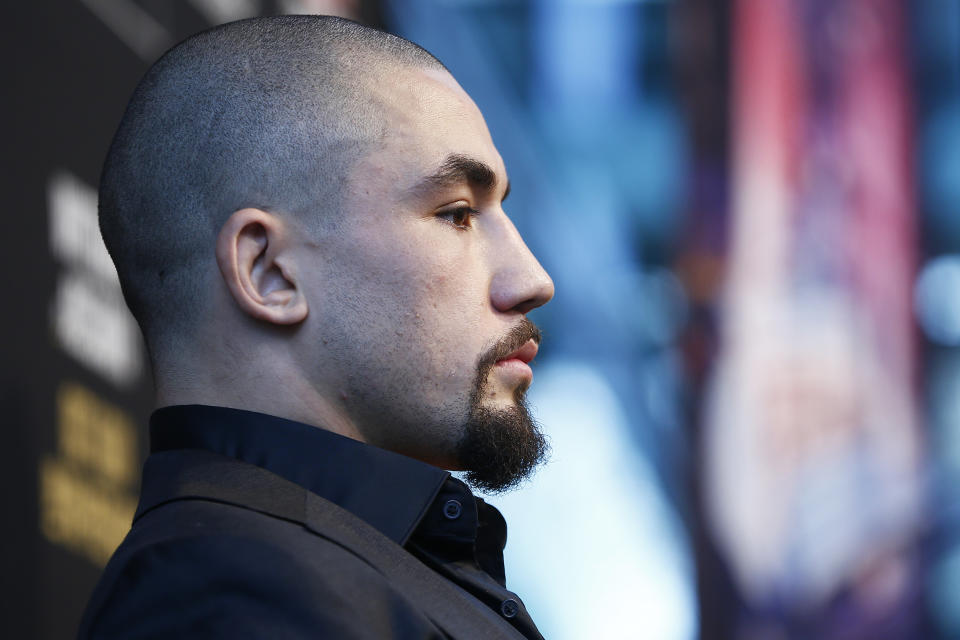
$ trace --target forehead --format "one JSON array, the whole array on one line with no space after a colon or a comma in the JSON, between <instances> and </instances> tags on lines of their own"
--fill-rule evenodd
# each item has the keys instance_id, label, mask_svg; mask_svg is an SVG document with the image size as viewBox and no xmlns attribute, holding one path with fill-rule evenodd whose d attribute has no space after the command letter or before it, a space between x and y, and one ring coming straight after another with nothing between
<instances>
[{"instance_id":1,"label":"forehead","mask_svg":"<svg viewBox=\"0 0 960 640\"><path fill-rule=\"evenodd\" d=\"M398 188L411 185L437 170L449 156L461 156L473 158L492 168L501 181L506 178L503 161L495 147L482 115L473 101L448 72L441 70L405 69L397 73L387 74L371 91L383 119L383 137L369 154L361 160L357 168L365 181L375 174L384 177Z\"/></svg>"}]
</instances>

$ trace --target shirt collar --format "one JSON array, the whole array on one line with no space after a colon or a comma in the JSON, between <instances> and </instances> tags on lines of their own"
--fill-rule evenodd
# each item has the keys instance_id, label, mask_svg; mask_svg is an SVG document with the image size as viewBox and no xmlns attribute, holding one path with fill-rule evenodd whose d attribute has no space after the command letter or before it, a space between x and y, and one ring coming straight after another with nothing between
<instances>
[{"instance_id":1,"label":"shirt collar","mask_svg":"<svg viewBox=\"0 0 960 640\"><path fill-rule=\"evenodd\" d=\"M399 544L404 545L427 511L450 474L446 471L411 458L348 438L317 427L269 415L237 409L199 405L179 405L155 410L150 419L151 452L181 449L203 449L262 467L303 487L353 513Z\"/></svg>"}]
</instances>

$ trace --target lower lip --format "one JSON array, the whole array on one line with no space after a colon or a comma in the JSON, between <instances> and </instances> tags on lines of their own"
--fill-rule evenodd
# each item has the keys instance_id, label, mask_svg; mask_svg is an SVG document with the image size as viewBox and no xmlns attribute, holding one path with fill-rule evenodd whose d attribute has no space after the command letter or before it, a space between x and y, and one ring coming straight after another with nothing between
<instances>
[{"instance_id":1,"label":"lower lip","mask_svg":"<svg viewBox=\"0 0 960 640\"><path fill-rule=\"evenodd\" d=\"M529 365L520 359L512 358L498 361L495 366L496 369L510 375L514 375L532 379L533 373Z\"/></svg>"}]
</instances>

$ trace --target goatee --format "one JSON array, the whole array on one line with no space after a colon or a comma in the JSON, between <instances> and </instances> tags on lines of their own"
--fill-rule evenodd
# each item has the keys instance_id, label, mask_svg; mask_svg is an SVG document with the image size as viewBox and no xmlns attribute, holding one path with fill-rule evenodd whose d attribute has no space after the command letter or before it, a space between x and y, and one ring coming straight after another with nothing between
<instances>
[{"instance_id":1,"label":"goatee","mask_svg":"<svg viewBox=\"0 0 960 640\"><path fill-rule=\"evenodd\" d=\"M466 470L466 479L472 486L488 493L498 493L511 489L530 476L535 469L546 457L549 451L549 443L530 413L526 399L527 384L518 386L514 392L514 407L492 409L482 405L490 372L497 361L516 350L531 339L540 342L541 334L536 325L524 318L522 322L480 358L477 368L477 376L471 396L469 418L456 452L461 467Z\"/></svg>"}]
</instances>

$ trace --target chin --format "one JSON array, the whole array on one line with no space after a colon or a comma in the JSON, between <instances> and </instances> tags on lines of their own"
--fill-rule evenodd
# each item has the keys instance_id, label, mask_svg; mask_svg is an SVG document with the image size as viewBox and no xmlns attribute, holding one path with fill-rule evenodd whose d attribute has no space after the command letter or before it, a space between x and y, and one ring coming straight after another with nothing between
<instances>
[{"instance_id":1,"label":"chin","mask_svg":"<svg viewBox=\"0 0 960 640\"><path fill-rule=\"evenodd\" d=\"M530 476L539 465L546 460L549 450L549 444L531 415L521 391L514 403L503 408L483 406L474 407L456 450L459 469L467 472L467 480L475 487L489 493L499 493L515 487Z\"/></svg>"}]
</instances>

